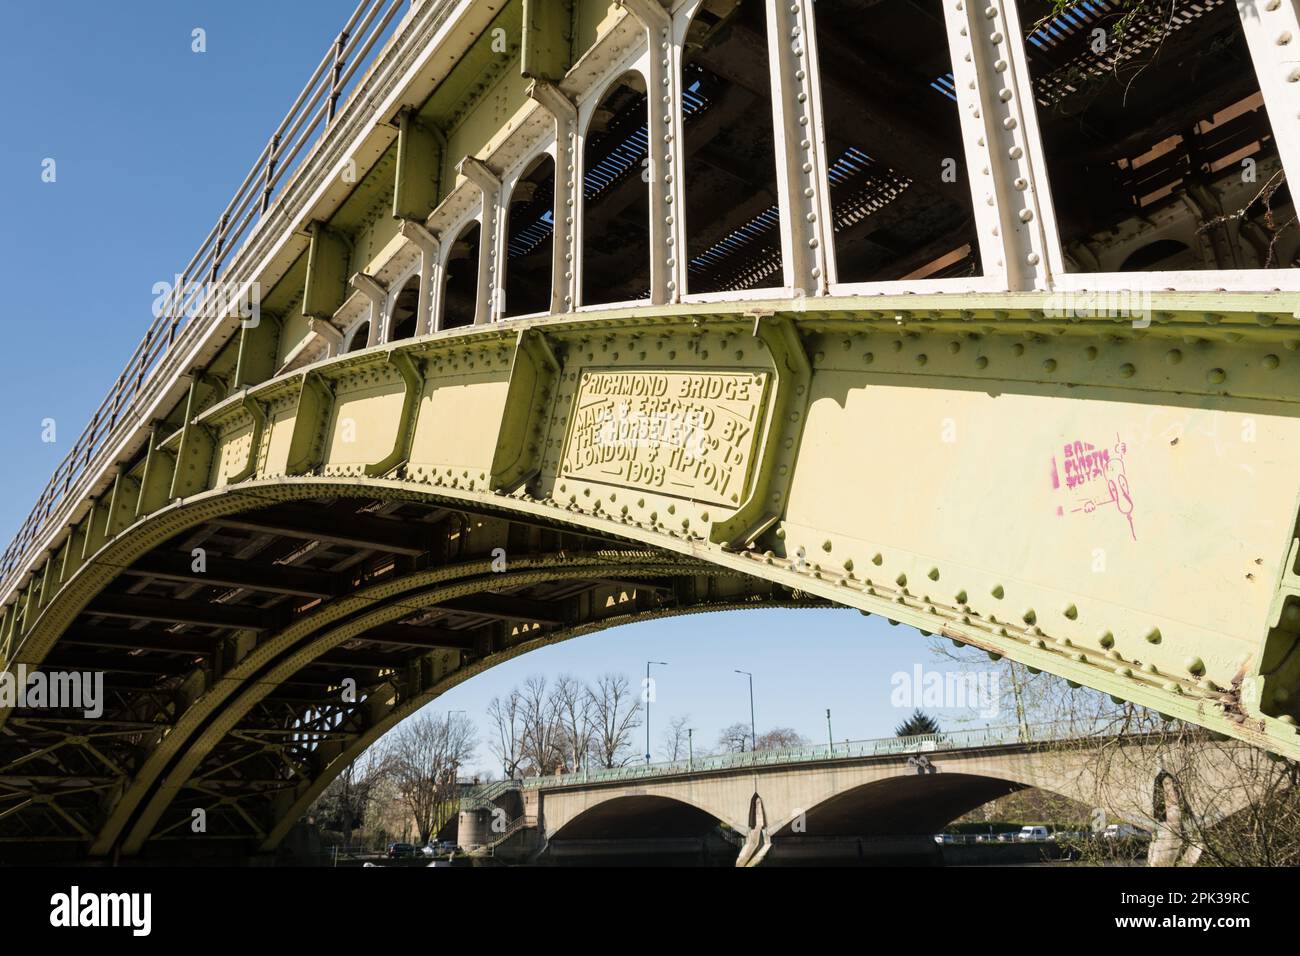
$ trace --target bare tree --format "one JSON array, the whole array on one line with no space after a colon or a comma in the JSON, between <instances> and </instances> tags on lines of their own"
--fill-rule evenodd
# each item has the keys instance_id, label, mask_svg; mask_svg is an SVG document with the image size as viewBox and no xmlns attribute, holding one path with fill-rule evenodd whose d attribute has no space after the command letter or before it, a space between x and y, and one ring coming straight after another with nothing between
<instances>
[{"instance_id":1,"label":"bare tree","mask_svg":"<svg viewBox=\"0 0 1300 956\"><path fill-rule=\"evenodd\" d=\"M627 676L609 673L602 676L586 690L591 703L594 720L592 754L599 767L610 768L626 765L631 756L631 739L633 730L640 726L641 703L636 700Z\"/></svg>"},{"instance_id":2,"label":"bare tree","mask_svg":"<svg viewBox=\"0 0 1300 956\"><path fill-rule=\"evenodd\" d=\"M563 764L571 772L581 768L591 750L595 734L595 723L593 699L581 682L569 675L561 675L556 681L553 691L554 709L559 725L556 744L562 753Z\"/></svg>"},{"instance_id":3,"label":"bare tree","mask_svg":"<svg viewBox=\"0 0 1300 956\"><path fill-rule=\"evenodd\" d=\"M559 704L556 695L549 692L546 677L534 674L526 680L520 695L522 722L522 752L525 763L533 775L548 775L556 772L564 762Z\"/></svg>"},{"instance_id":4,"label":"bare tree","mask_svg":"<svg viewBox=\"0 0 1300 956\"><path fill-rule=\"evenodd\" d=\"M525 759L522 696L517 688L511 690L504 698L494 697L488 705L487 712L495 733L489 744L490 751L500 762L504 776L508 779L515 779Z\"/></svg>"},{"instance_id":5,"label":"bare tree","mask_svg":"<svg viewBox=\"0 0 1300 956\"><path fill-rule=\"evenodd\" d=\"M422 843L427 843L455 811L455 788L458 768L472 756L477 743L475 728L467 716L456 714L445 717L425 712L411 717L393 733L389 752L397 792L411 814Z\"/></svg>"},{"instance_id":6,"label":"bare tree","mask_svg":"<svg viewBox=\"0 0 1300 956\"><path fill-rule=\"evenodd\" d=\"M688 755L690 734L689 733L689 715L679 715L671 719L663 732L663 744L660 751L668 761L675 761L685 759Z\"/></svg>"},{"instance_id":7,"label":"bare tree","mask_svg":"<svg viewBox=\"0 0 1300 956\"><path fill-rule=\"evenodd\" d=\"M392 763L385 744L380 742L367 749L335 778L313 805L309 815L320 822L323 828L341 833L344 847L351 846L354 829L365 826L372 816L377 816L375 804L380 798L384 782L391 777Z\"/></svg>"},{"instance_id":8,"label":"bare tree","mask_svg":"<svg viewBox=\"0 0 1300 956\"><path fill-rule=\"evenodd\" d=\"M749 724L737 722L724 728L719 734L717 745L721 753L742 753L751 747L752 729Z\"/></svg>"},{"instance_id":9,"label":"bare tree","mask_svg":"<svg viewBox=\"0 0 1300 956\"><path fill-rule=\"evenodd\" d=\"M1066 680L1004 660L1001 685L1005 698L998 712L1015 720L1023 738L1043 742L1039 759L1060 773L1071 773L1080 791L1092 794L1090 813L1093 826L1132 821L1145 828L1155 825L1152 862L1231 866L1300 866L1300 765L1231 739L1219 739L1203 728L1165 717L1151 710L1083 687L1071 687ZM1098 863L1133 854L1133 847L1120 839L1098 839L1093 836L1074 848L1082 861ZM981 650L941 648L942 655L964 666L990 667ZM1077 760L1079 748L1087 748L1086 760ZM1062 740L1051 743L1045 730Z\"/></svg>"},{"instance_id":10,"label":"bare tree","mask_svg":"<svg viewBox=\"0 0 1300 956\"><path fill-rule=\"evenodd\" d=\"M778 727L770 730L757 737L756 749L760 751L771 750L782 750L799 748L807 745L807 739L791 728L782 728Z\"/></svg>"}]
</instances>

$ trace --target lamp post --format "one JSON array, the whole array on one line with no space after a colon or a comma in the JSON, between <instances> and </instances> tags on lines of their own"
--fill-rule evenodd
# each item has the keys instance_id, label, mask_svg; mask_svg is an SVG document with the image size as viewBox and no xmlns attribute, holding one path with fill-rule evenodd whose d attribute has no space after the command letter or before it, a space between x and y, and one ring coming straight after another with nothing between
<instances>
[{"instance_id":1,"label":"lamp post","mask_svg":"<svg viewBox=\"0 0 1300 956\"><path fill-rule=\"evenodd\" d=\"M693 771L693 728L688 728L688 770Z\"/></svg>"},{"instance_id":2,"label":"lamp post","mask_svg":"<svg viewBox=\"0 0 1300 956\"><path fill-rule=\"evenodd\" d=\"M751 713L751 752L756 751L756 725L754 715L753 682L753 677L752 673L737 669L734 672L748 677L749 683L749 693Z\"/></svg>"},{"instance_id":3,"label":"lamp post","mask_svg":"<svg viewBox=\"0 0 1300 956\"><path fill-rule=\"evenodd\" d=\"M830 755L833 756L833 737L831 721L831 712L828 707L826 710L826 716L828 731L828 740Z\"/></svg>"},{"instance_id":4,"label":"lamp post","mask_svg":"<svg viewBox=\"0 0 1300 956\"><path fill-rule=\"evenodd\" d=\"M653 697L650 673L651 665L668 666L667 662L655 661L646 661L646 681L643 692L646 709L646 742L645 763L649 764L651 760L651 743L650 712L651 698Z\"/></svg>"}]
</instances>

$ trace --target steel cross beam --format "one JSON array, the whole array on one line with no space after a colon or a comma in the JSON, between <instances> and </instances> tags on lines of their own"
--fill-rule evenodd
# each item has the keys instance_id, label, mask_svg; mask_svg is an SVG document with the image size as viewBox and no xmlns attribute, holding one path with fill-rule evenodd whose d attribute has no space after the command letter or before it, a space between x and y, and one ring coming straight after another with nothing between
<instances>
[{"instance_id":1,"label":"steel cross beam","mask_svg":"<svg viewBox=\"0 0 1300 956\"><path fill-rule=\"evenodd\" d=\"M1064 271L1037 121L1033 89L1023 48L1018 12L1014 0L943 0L968 169L971 180L979 245L986 276L992 274L1012 290L1046 290L1052 274Z\"/></svg>"},{"instance_id":2,"label":"steel cross beam","mask_svg":"<svg viewBox=\"0 0 1300 956\"><path fill-rule=\"evenodd\" d=\"M1237 0L1237 8L1280 154L1294 192L1295 184L1300 182L1300 2L1296 0Z\"/></svg>"}]
</instances>

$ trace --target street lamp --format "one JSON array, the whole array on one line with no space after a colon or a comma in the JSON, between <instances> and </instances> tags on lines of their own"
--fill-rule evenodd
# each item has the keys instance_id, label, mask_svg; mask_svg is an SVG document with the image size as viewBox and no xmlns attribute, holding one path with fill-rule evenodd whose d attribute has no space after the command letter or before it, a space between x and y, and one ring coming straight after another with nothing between
<instances>
[{"instance_id":1,"label":"street lamp","mask_svg":"<svg viewBox=\"0 0 1300 956\"><path fill-rule=\"evenodd\" d=\"M756 726L754 716L753 683L753 677L752 673L737 669L734 672L748 677L749 681L749 691L751 714L751 751L756 751Z\"/></svg>"},{"instance_id":2,"label":"street lamp","mask_svg":"<svg viewBox=\"0 0 1300 956\"><path fill-rule=\"evenodd\" d=\"M830 755L833 756L833 735L831 727L831 712L828 707L826 710L826 715L828 731L828 742Z\"/></svg>"},{"instance_id":3,"label":"street lamp","mask_svg":"<svg viewBox=\"0 0 1300 956\"><path fill-rule=\"evenodd\" d=\"M667 662L657 661L646 661L646 681L643 694L646 708L646 744L645 761L648 766L651 760L651 747L650 708L652 696L650 671L651 665L668 666Z\"/></svg>"}]
</instances>

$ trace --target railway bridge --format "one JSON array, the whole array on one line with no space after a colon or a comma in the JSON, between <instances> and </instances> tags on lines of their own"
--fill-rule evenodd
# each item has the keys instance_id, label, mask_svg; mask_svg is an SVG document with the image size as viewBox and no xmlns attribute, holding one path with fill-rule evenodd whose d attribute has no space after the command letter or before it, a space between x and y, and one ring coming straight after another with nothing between
<instances>
[{"instance_id":1,"label":"railway bridge","mask_svg":"<svg viewBox=\"0 0 1300 956\"><path fill-rule=\"evenodd\" d=\"M362 0L200 249L156 307L154 322L0 561L0 658L6 675L89 671L107 675L103 714L35 707L0 694L0 852L120 858L205 847L272 852L337 772L394 724L466 677L542 644L652 616L779 605L851 607L979 647L1283 755L1300 758L1300 467L1300 237L1288 183L1300 174L1300 67L1296 0L1207 0L1166 13L1148 2L1003 0Z\"/></svg>"}]
</instances>

